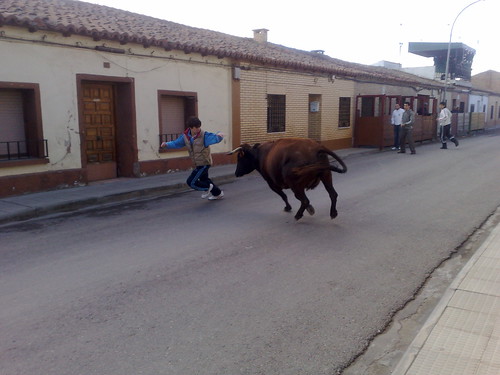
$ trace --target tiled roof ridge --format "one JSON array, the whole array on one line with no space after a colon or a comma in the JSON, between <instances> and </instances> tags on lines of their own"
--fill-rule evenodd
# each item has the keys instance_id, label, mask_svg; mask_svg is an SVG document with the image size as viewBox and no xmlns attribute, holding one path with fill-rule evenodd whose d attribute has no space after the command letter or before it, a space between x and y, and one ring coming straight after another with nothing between
<instances>
[{"instance_id":1,"label":"tiled roof ridge","mask_svg":"<svg viewBox=\"0 0 500 375\"><path fill-rule=\"evenodd\" d=\"M344 61L314 52L305 51L267 42L258 42L253 39L234 36L220 32L179 24L174 22L111 7L74 0L0 0L0 26L7 25L25 27L32 31L43 30L59 32L66 36L77 35L91 37L95 40L115 40L123 44L130 43L142 44L146 47L157 46L170 50L182 50L187 53L196 52L201 54L232 58L244 62L251 62L345 76L349 78L357 78L395 81L416 85L439 86L436 82L407 73L390 69L370 66Z\"/></svg>"}]
</instances>

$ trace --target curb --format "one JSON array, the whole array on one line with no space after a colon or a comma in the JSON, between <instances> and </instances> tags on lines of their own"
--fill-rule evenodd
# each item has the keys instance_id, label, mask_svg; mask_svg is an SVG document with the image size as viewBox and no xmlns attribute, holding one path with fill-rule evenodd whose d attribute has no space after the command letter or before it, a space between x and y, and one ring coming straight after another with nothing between
<instances>
[{"instance_id":1,"label":"curb","mask_svg":"<svg viewBox=\"0 0 500 375\"><path fill-rule=\"evenodd\" d=\"M70 213L76 210L98 208L96 206L117 204L131 200L144 199L151 199L191 191L184 182L181 182L173 184L139 189L100 196L90 197L82 199L74 199L63 203L59 203L36 208L27 207L23 212L19 212L7 217L0 218L0 225L24 221L40 217L57 213ZM233 175L223 175L211 178L218 184L226 184L234 181L237 178Z\"/></svg>"}]
</instances>

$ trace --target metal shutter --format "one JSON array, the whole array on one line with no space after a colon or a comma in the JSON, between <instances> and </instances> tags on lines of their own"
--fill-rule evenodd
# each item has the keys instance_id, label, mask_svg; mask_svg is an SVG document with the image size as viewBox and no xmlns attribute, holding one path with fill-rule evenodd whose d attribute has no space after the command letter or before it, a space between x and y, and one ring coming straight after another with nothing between
<instances>
[{"instance_id":1,"label":"metal shutter","mask_svg":"<svg viewBox=\"0 0 500 375\"><path fill-rule=\"evenodd\" d=\"M0 142L24 141L26 137L25 135L23 109L23 98L21 90L7 89L0 89Z\"/></svg>"},{"instance_id":2,"label":"metal shutter","mask_svg":"<svg viewBox=\"0 0 500 375\"><path fill-rule=\"evenodd\" d=\"M184 131L185 127L185 102L184 97L176 96L168 96L166 95L161 97L160 103L161 125L160 123L161 134L180 134Z\"/></svg>"}]
</instances>

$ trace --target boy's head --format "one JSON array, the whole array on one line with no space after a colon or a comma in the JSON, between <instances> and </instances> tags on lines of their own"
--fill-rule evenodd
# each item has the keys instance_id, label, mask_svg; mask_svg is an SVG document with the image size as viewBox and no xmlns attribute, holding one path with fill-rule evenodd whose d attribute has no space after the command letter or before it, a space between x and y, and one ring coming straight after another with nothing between
<instances>
[{"instance_id":1,"label":"boy's head","mask_svg":"<svg viewBox=\"0 0 500 375\"><path fill-rule=\"evenodd\" d=\"M201 122L198 117L192 116L191 117L190 116L186 122L187 127L192 129L195 128L200 128L201 126Z\"/></svg>"}]
</instances>

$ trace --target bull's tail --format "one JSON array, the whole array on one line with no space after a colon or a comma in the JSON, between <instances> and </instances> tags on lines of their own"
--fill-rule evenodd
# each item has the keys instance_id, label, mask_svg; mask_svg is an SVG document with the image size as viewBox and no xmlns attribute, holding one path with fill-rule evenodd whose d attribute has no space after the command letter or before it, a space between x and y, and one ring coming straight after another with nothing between
<instances>
[{"instance_id":1,"label":"bull's tail","mask_svg":"<svg viewBox=\"0 0 500 375\"><path fill-rule=\"evenodd\" d=\"M311 179L311 173L317 174L318 173L322 173L322 171L329 170L339 173L347 173L347 167L341 158L332 151L328 149L324 148L318 151L318 155L325 154L329 155L333 158L339 163L342 168L337 167L331 163L325 163L325 161L319 161L315 163L311 164L304 165L296 167L291 170L295 176L297 183L303 184L308 189L313 189L319 183L319 179Z\"/></svg>"},{"instance_id":2,"label":"bull's tail","mask_svg":"<svg viewBox=\"0 0 500 375\"><path fill-rule=\"evenodd\" d=\"M318 153L325 153L331 156L332 157L341 165L342 169L332 164L330 164L330 170L331 170L338 173L346 173L347 171L347 167L341 158L336 154L332 151L326 148L322 148Z\"/></svg>"}]
</instances>

